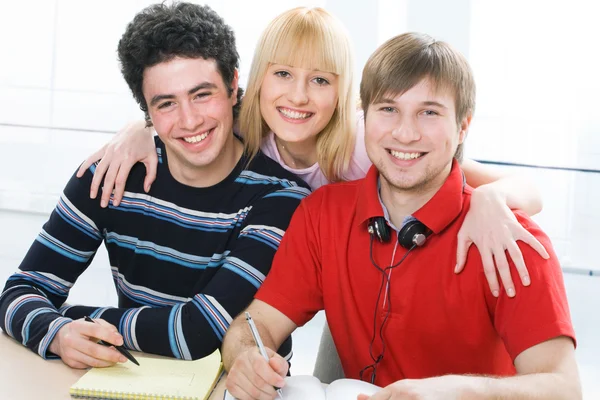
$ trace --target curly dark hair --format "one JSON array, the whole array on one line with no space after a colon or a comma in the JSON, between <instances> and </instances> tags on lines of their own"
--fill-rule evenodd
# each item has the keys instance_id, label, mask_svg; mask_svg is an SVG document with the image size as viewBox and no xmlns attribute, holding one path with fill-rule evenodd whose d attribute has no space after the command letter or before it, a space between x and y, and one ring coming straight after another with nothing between
<instances>
[{"instance_id":1,"label":"curly dark hair","mask_svg":"<svg viewBox=\"0 0 600 400\"><path fill-rule=\"evenodd\" d=\"M121 71L136 100L145 114L147 125L151 125L147 105L142 91L143 75L144 69L171 60L176 57L212 59L216 62L218 70L231 96L233 90L231 86L235 70L239 65L239 57L236 47L234 32L217 13L208 7L184 2L177 2L170 5L156 4L149 6L136 15L119 41L118 50L118 58L121 65ZM235 120L239 112L243 90L239 87L237 95L237 103L233 108L233 115Z\"/></svg>"}]
</instances>

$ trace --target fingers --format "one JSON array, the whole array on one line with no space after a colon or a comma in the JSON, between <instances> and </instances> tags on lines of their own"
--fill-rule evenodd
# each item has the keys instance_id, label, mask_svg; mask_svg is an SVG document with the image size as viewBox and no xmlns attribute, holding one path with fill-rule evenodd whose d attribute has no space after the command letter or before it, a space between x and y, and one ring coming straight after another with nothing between
<instances>
[{"instance_id":1,"label":"fingers","mask_svg":"<svg viewBox=\"0 0 600 400\"><path fill-rule=\"evenodd\" d=\"M230 382L229 376L227 382L227 389L232 396L239 400L248 400L252 399L269 400L275 399L277 396L276 390L271 386L257 386L257 382L252 382L247 376L241 375ZM261 387L263 387L267 390L262 390Z\"/></svg>"},{"instance_id":2,"label":"fingers","mask_svg":"<svg viewBox=\"0 0 600 400\"><path fill-rule=\"evenodd\" d=\"M392 395L393 393L389 387L387 387L370 396L365 395L361 393L357 398L357 400L387 400L392 399ZM411 396L405 397L400 393L396 393L396 395L394 398L402 399L407 398L405 399L409 399L418 398ZM417 397L420 398L422 397Z\"/></svg>"},{"instance_id":3,"label":"fingers","mask_svg":"<svg viewBox=\"0 0 600 400\"><path fill-rule=\"evenodd\" d=\"M153 183L156 178L157 172L158 156L154 150L143 162L146 168L146 176L144 182L144 191L149 192L151 184Z\"/></svg>"},{"instance_id":4,"label":"fingers","mask_svg":"<svg viewBox=\"0 0 600 400\"><path fill-rule=\"evenodd\" d=\"M132 168L135 164L135 162L131 162L129 159L125 159L120 166L116 166L118 170L114 183L113 198L113 206L118 206L123 196L127 179ZM110 192L107 197L110 199ZM106 179L105 181L105 188L106 186Z\"/></svg>"},{"instance_id":5,"label":"fingers","mask_svg":"<svg viewBox=\"0 0 600 400\"><path fill-rule=\"evenodd\" d=\"M105 366L112 365L119 362L126 362L127 358L117 351L114 347L110 347L97 343L94 341L81 338L81 342L74 346L76 350L87 356L84 362L85 362L92 366Z\"/></svg>"},{"instance_id":6,"label":"fingers","mask_svg":"<svg viewBox=\"0 0 600 400\"><path fill-rule=\"evenodd\" d=\"M94 322L102 326L103 326L112 331L118 333L118 329L113 325L106 321L102 319L94 319Z\"/></svg>"},{"instance_id":7,"label":"fingers","mask_svg":"<svg viewBox=\"0 0 600 400\"><path fill-rule=\"evenodd\" d=\"M283 371L287 372L287 368L280 365L281 361L286 361L279 357L273 356L268 362L259 354L258 349L251 349L239 355L234 362L229 372L226 385L229 392L238 399L273 399L278 395L274 387L282 387L286 384L282 376L272 367L274 366L279 372ZM273 352L268 351L268 354L273 354Z\"/></svg>"},{"instance_id":8,"label":"fingers","mask_svg":"<svg viewBox=\"0 0 600 400\"><path fill-rule=\"evenodd\" d=\"M545 248L530 232L525 229L519 224L520 232L519 239L533 248L537 252L545 259L549 259L550 256Z\"/></svg>"},{"instance_id":9,"label":"fingers","mask_svg":"<svg viewBox=\"0 0 600 400\"><path fill-rule=\"evenodd\" d=\"M101 207L105 208L108 206L110 199L114 189L116 178L120 168L120 164L115 161L111 163L104 177L104 182L102 188Z\"/></svg>"},{"instance_id":10,"label":"fingers","mask_svg":"<svg viewBox=\"0 0 600 400\"><path fill-rule=\"evenodd\" d=\"M521 279L522 284L525 286L530 286L530 279L527 267L526 266L521 251L516 242L512 242L507 246L507 250L516 268Z\"/></svg>"},{"instance_id":11,"label":"fingers","mask_svg":"<svg viewBox=\"0 0 600 400\"><path fill-rule=\"evenodd\" d=\"M496 271L491 252L480 252L482 260L484 271L485 276L491 291L494 297L498 297L500 292L499 291L499 285L496 274Z\"/></svg>"},{"instance_id":12,"label":"fingers","mask_svg":"<svg viewBox=\"0 0 600 400\"><path fill-rule=\"evenodd\" d=\"M66 351L64 356L62 358L65 363L73 368L77 368L100 367L100 368L114 365L117 361L111 361L104 359L95 357L85 353L76 348L71 348ZM108 350L109 348L87 341L87 342L92 344L98 347L103 347ZM116 350L112 349L115 353L119 354Z\"/></svg>"},{"instance_id":13,"label":"fingers","mask_svg":"<svg viewBox=\"0 0 600 400\"><path fill-rule=\"evenodd\" d=\"M283 378L284 377L286 376L289 368L289 363L282 357L278 354L274 353L269 360L268 364L272 369L274 371Z\"/></svg>"},{"instance_id":14,"label":"fingers","mask_svg":"<svg viewBox=\"0 0 600 400\"><path fill-rule=\"evenodd\" d=\"M95 199L97 195L104 176L107 170L110 165L110 161L108 160L109 156L105 155L96 167L90 188L90 198Z\"/></svg>"},{"instance_id":15,"label":"fingers","mask_svg":"<svg viewBox=\"0 0 600 400\"><path fill-rule=\"evenodd\" d=\"M101 340L116 346L121 346L123 343L123 339L114 326L107 323L107 322L97 319L98 323L92 323L81 320L74 321L72 329L76 329L78 333L89 338L94 338L98 340Z\"/></svg>"},{"instance_id":16,"label":"fingers","mask_svg":"<svg viewBox=\"0 0 600 400\"><path fill-rule=\"evenodd\" d=\"M469 238L462 238L460 231L458 237L457 257L457 261L455 269L456 274L460 273L463 269L467 259L468 250L473 243Z\"/></svg>"},{"instance_id":17,"label":"fingers","mask_svg":"<svg viewBox=\"0 0 600 400\"><path fill-rule=\"evenodd\" d=\"M97 161L101 159L106 151L106 149L107 145L103 145L99 150L95 152L86 159L81 165L77 172L76 177L81 178L87 169L93 164Z\"/></svg>"},{"instance_id":18,"label":"fingers","mask_svg":"<svg viewBox=\"0 0 600 400\"><path fill-rule=\"evenodd\" d=\"M504 249L503 247L498 247L494 249L493 257L495 261L496 266L505 290L509 297L514 297L516 293L513 281L511 275L509 266Z\"/></svg>"},{"instance_id":19,"label":"fingers","mask_svg":"<svg viewBox=\"0 0 600 400\"><path fill-rule=\"evenodd\" d=\"M272 368L270 362L268 363L257 351L251 353L249 359L250 365L255 375L254 379L250 379L255 386L260 385L260 390L270 393L270 390L266 390L274 387L281 388L286 385L282 376Z\"/></svg>"},{"instance_id":20,"label":"fingers","mask_svg":"<svg viewBox=\"0 0 600 400\"><path fill-rule=\"evenodd\" d=\"M65 325L59 331L53 342L52 351L60 356L64 363L74 368L83 368L91 366L96 367L103 367L112 365L118 362L125 362L128 360L113 347L109 347L96 342L99 340L116 343L122 343L122 337L115 331L113 326L105 322L97 323L92 323L82 320L78 320Z\"/></svg>"}]
</instances>

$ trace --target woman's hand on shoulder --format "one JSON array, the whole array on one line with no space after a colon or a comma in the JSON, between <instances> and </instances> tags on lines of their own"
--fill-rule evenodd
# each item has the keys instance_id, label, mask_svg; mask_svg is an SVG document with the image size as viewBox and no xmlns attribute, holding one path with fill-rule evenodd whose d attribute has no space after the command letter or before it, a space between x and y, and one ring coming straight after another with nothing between
<instances>
[{"instance_id":1,"label":"woman's hand on shoulder","mask_svg":"<svg viewBox=\"0 0 600 400\"><path fill-rule=\"evenodd\" d=\"M515 215L498 192L485 185L473 190L471 198L471 205L458 235L457 261L455 272L460 273L465 265L469 248L472 243L476 245L481 256L485 275L492 293L497 297L500 290L496 272L496 267L509 298L515 296L516 292L505 251L509 254L517 270L523 285L527 287L530 283L529 273L517 243L520 240L532 247L545 259L549 258L547 251L537 239L519 223Z\"/></svg>"},{"instance_id":2,"label":"woman's hand on shoulder","mask_svg":"<svg viewBox=\"0 0 600 400\"><path fill-rule=\"evenodd\" d=\"M134 164L141 161L146 167L146 176L144 182L144 189L147 193L156 177L158 160L152 130L146 127L145 121L136 121L128 124L115 135L112 140L87 158L80 167L76 175L80 178L91 165L100 160L95 170L90 190L90 198L96 198L101 182L104 177L104 183L102 190L101 206L106 208L114 189L113 205L118 206L123 196L128 176Z\"/></svg>"}]
</instances>

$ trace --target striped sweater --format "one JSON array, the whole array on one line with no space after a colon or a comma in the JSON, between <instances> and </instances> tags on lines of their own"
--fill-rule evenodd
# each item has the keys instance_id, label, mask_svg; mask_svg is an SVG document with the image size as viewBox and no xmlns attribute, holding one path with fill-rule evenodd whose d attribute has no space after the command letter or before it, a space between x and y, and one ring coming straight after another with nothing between
<instances>
[{"instance_id":1,"label":"striped sweater","mask_svg":"<svg viewBox=\"0 0 600 400\"><path fill-rule=\"evenodd\" d=\"M308 185L260 152L247 167L247 160L243 156L228 178L209 188L194 188L179 183L170 175L164 144L157 138L159 161L157 176L149 194L142 191L145 172L143 164L135 165L127 182L124 197L118 207L101 208L98 199L88 198L95 165L80 179L73 176L68 183L55 209L30 248L16 273L9 277L0 299L0 326L6 333L44 358L55 358L48 348L56 333L64 324L87 315L105 320L117 327L129 349L184 359L198 359L218 349L231 320L248 305L270 268L273 257L293 213L302 198L309 194ZM102 241L107 249L120 305L116 308L65 304L70 288L89 265ZM279 351L284 356L291 354L291 339Z\"/></svg>"}]
</instances>

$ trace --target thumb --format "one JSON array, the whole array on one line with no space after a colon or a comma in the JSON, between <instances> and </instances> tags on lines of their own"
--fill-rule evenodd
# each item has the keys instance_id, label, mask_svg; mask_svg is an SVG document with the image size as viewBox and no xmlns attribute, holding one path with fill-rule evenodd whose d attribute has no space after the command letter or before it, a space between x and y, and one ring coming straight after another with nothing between
<instances>
[{"instance_id":1,"label":"thumb","mask_svg":"<svg viewBox=\"0 0 600 400\"><path fill-rule=\"evenodd\" d=\"M469 238L463 239L459 233L457 251L457 261L455 269L456 274L460 273L463 269L466 262L468 251L470 247L473 243Z\"/></svg>"},{"instance_id":2,"label":"thumb","mask_svg":"<svg viewBox=\"0 0 600 400\"><path fill-rule=\"evenodd\" d=\"M369 398L369 396L363 394L359 394L361 395L358 395L357 400L368 400Z\"/></svg>"}]
</instances>

